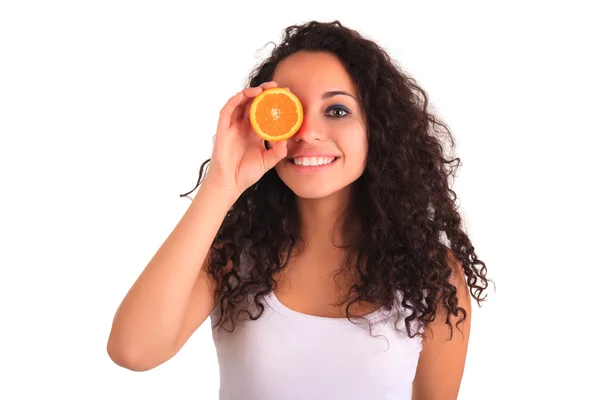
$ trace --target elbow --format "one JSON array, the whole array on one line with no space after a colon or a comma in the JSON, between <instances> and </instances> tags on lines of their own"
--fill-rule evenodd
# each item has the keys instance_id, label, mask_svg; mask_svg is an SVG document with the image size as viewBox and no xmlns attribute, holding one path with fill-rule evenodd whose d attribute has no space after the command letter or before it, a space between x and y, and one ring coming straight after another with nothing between
<instances>
[{"instance_id":1,"label":"elbow","mask_svg":"<svg viewBox=\"0 0 600 400\"><path fill-rule=\"evenodd\" d=\"M136 372L141 372L150 370L156 367L158 364L153 364L142 358L139 353L134 347L121 344L113 338L109 338L106 349L109 357L115 364L123 368Z\"/></svg>"}]
</instances>

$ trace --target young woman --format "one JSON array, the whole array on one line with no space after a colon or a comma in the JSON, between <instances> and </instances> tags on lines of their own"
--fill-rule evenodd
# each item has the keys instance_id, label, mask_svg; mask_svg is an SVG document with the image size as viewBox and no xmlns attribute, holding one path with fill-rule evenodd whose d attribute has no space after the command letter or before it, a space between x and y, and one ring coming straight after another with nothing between
<instances>
[{"instance_id":1,"label":"young woman","mask_svg":"<svg viewBox=\"0 0 600 400\"><path fill-rule=\"evenodd\" d=\"M480 303L488 283L485 264L477 258L467 234L463 230L449 181L459 160L445 157L442 133L455 145L446 126L428 110L427 96L377 44L338 23L313 22L287 28L282 42L251 75L248 87L231 98L221 110L211 159L202 165L197 193L184 216L134 284L117 311L108 343L108 352L116 364L137 371L152 369L174 356L210 315L220 368L222 399L410 399L452 399L457 397L465 363L471 320L471 295ZM298 133L286 141L265 143L252 130L247 114L251 100L265 89L285 86L298 96L304 106L304 121Z\"/></svg>"}]
</instances>

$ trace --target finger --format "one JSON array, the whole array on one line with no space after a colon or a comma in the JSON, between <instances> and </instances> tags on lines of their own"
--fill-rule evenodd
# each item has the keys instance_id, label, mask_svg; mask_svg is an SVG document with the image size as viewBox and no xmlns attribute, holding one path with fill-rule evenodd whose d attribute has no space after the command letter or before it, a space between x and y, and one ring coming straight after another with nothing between
<instances>
[{"instance_id":1,"label":"finger","mask_svg":"<svg viewBox=\"0 0 600 400\"><path fill-rule=\"evenodd\" d=\"M273 81L269 81L265 82L260 85L259 86L264 90L271 88L277 87L278 86L277 82Z\"/></svg>"},{"instance_id":2,"label":"finger","mask_svg":"<svg viewBox=\"0 0 600 400\"><path fill-rule=\"evenodd\" d=\"M256 143L257 145L263 142L263 139L258 135L256 133L251 125L250 121L248 120L241 120L243 121L239 121L240 125L240 132L244 132L245 134L244 138L250 142L248 143L252 143L252 144Z\"/></svg>"},{"instance_id":3,"label":"finger","mask_svg":"<svg viewBox=\"0 0 600 400\"><path fill-rule=\"evenodd\" d=\"M248 100L254 99L257 96L263 91L272 88L277 87L277 83L273 81L267 81L255 87L246 88L242 91L247 98L248 98L244 105L240 105L234 112L234 116L232 117L232 121L239 119L248 119L248 115L252 102Z\"/></svg>"},{"instance_id":4,"label":"finger","mask_svg":"<svg viewBox=\"0 0 600 400\"><path fill-rule=\"evenodd\" d=\"M269 89L274 88L278 86L276 82L274 81L269 81L261 84L258 87L262 89L262 91ZM249 112L252 102L248 102L244 107L243 110L242 117L245 121L249 119Z\"/></svg>"},{"instance_id":5,"label":"finger","mask_svg":"<svg viewBox=\"0 0 600 400\"><path fill-rule=\"evenodd\" d=\"M263 156L263 163L265 166L266 170L269 170L275 166L279 162L287 156L287 140L283 140L270 145L271 149L264 151Z\"/></svg>"},{"instance_id":6,"label":"finger","mask_svg":"<svg viewBox=\"0 0 600 400\"><path fill-rule=\"evenodd\" d=\"M258 87L254 87L250 88L246 88L241 91L245 99L245 100L238 105L232 114L231 121L236 121L242 118L248 108L251 104L250 98L251 99L255 98L261 91L262 93L262 88Z\"/></svg>"},{"instance_id":7,"label":"finger","mask_svg":"<svg viewBox=\"0 0 600 400\"><path fill-rule=\"evenodd\" d=\"M242 92L238 92L238 93L229 99L223 107L220 112L220 116L217 129L220 131L224 129L228 129L230 127L232 115L235 110L243 101L245 97Z\"/></svg>"},{"instance_id":8,"label":"finger","mask_svg":"<svg viewBox=\"0 0 600 400\"><path fill-rule=\"evenodd\" d=\"M251 97L255 97L263 91L272 88L277 87L277 83L274 81L268 81L263 83L258 86L245 88L243 91L246 96Z\"/></svg>"},{"instance_id":9,"label":"finger","mask_svg":"<svg viewBox=\"0 0 600 400\"><path fill-rule=\"evenodd\" d=\"M221 111L219 128L229 128L232 122L237 120L243 115L246 105L250 105L250 100L257 96L264 89L260 86L256 87L246 88L228 100L228 101ZM267 82L266 85L267 88L272 86L275 82Z\"/></svg>"},{"instance_id":10,"label":"finger","mask_svg":"<svg viewBox=\"0 0 600 400\"><path fill-rule=\"evenodd\" d=\"M242 92L245 98L245 100L236 108L232 114L231 121L236 121L240 119L248 119L248 112L251 105L251 101L257 96L264 90L277 86L277 83L273 81L269 81L255 87L251 87L243 89Z\"/></svg>"},{"instance_id":11,"label":"finger","mask_svg":"<svg viewBox=\"0 0 600 400\"><path fill-rule=\"evenodd\" d=\"M242 118L245 120L249 120L249 111L251 107L252 103L253 102L248 102L243 108L242 114Z\"/></svg>"}]
</instances>

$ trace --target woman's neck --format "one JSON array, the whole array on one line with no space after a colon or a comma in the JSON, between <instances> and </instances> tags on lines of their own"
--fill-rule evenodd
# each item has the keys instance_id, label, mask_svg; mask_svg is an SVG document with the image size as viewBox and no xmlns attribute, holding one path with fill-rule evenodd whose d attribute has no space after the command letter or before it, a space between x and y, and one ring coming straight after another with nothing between
<instances>
[{"instance_id":1,"label":"woman's neck","mask_svg":"<svg viewBox=\"0 0 600 400\"><path fill-rule=\"evenodd\" d=\"M297 198L296 201L300 234L304 243L304 250L312 252L319 252L323 251L328 252L338 247L347 245L352 238L356 235L359 230L355 211L351 206L350 201L349 190L347 190L319 199L307 199Z\"/></svg>"}]
</instances>

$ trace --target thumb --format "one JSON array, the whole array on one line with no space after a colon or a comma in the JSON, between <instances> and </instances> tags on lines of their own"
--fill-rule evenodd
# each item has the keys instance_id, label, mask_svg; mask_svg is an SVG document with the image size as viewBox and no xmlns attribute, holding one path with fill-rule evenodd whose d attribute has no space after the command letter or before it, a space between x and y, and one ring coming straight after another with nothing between
<instances>
[{"instance_id":1,"label":"thumb","mask_svg":"<svg viewBox=\"0 0 600 400\"><path fill-rule=\"evenodd\" d=\"M271 149L265 151L264 156L264 164L267 169L268 170L272 168L280 161L287 156L287 140L283 140L275 143Z\"/></svg>"}]
</instances>

